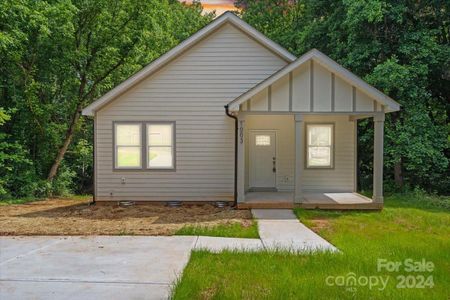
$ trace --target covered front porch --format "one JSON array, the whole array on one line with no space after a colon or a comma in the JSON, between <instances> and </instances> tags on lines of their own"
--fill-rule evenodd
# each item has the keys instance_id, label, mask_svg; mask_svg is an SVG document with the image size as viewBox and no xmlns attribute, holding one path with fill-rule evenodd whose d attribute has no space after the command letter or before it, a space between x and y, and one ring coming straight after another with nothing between
<instances>
[{"instance_id":1,"label":"covered front porch","mask_svg":"<svg viewBox=\"0 0 450 300\"><path fill-rule=\"evenodd\" d=\"M360 114L283 114L278 113L268 114L241 112L238 116L239 121L238 156L238 208L285 208L302 207L308 209L381 209L383 205L382 178L382 150L384 113ZM374 118L375 123L374 156L374 170L374 191L372 199L357 193L357 120L370 117ZM322 146L310 146L314 139L324 139ZM312 152L324 148L329 155L324 158L320 151ZM328 136L316 135L316 130L327 132Z\"/></svg>"},{"instance_id":2,"label":"covered front porch","mask_svg":"<svg viewBox=\"0 0 450 300\"><path fill-rule=\"evenodd\" d=\"M240 96L228 104L226 108L238 118L237 139L237 197L238 207L295 207L333 209L381 209L383 205L383 143L385 114L401 109L399 104L371 86L317 50L312 50ZM364 118L372 118L374 126L373 163L373 196L368 198L357 193L357 121Z\"/></svg>"}]
</instances>

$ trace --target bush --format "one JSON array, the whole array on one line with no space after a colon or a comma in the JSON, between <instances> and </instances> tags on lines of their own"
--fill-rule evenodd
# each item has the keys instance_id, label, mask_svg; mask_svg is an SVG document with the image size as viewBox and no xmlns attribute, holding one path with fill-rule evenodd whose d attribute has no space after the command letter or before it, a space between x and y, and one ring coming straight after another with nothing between
<instances>
[{"instance_id":1,"label":"bush","mask_svg":"<svg viewBox=\"0 0 450 300\"><path fill-rule=\"evenodd\" d=\"M32 161L27 158L27 154L21 145L15 142L8 142L6 134L0 134L0 199L12 197L21 197L33 195L37 177L32 170L34 170Z\"/></svg>"},{"instance_id":2,"label":"bush","mask_svg":"<svg viewBox=\"0 0 450 300\"><path fill-rule=\"evenodd\" d=\"M72 194L73 194L74 188L74 179L76 176L76 172L71 170L66 166L65 165L61 165L60 169L57 176L51 183L51 190L49 194L53 196L68 196Z\"/></svg>"}]
</instances>

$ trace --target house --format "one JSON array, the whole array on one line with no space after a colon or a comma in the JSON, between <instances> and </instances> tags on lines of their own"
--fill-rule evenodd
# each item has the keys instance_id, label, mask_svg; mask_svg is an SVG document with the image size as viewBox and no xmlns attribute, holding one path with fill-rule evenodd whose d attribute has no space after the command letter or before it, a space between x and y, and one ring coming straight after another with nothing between
<instances>
[{"instance_id":1,"label":"house","mask_svg":"<svg viewBox=\"0 0 450 300\"><path fill-rule=\"evenodd\" d=\"M385 114L399 110L399 104L362 80L319 51L314 49L297 58L229 11L104 95L83 110L84 115L94 117L95 151L95 201L236 201L239 207L291 207L295 205L306 207L380 209L383 203L383 131ZM357 183L357 119L374 118L374 186L372 200L356 193Z\"/></svg>"}]
</instances>

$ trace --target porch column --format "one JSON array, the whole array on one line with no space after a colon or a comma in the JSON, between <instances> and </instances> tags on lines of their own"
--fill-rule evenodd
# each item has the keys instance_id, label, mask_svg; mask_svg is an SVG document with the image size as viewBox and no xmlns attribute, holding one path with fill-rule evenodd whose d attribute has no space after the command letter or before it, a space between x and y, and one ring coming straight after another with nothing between
<instances>
[{"instance_id":1,"label":"porch column","mask_svg":"<svg viewBox=\"0 0 450 300\"><path fill-rule=\"evenodd\" d=\"M301 184L300 177L304 164L304 157L303 152L305 137L304 139L305 132L304 128L303 115L297 114L295 116L295 174L294 178L295 186L294 199L294 203L301 203L303 199L303 195L301 189Z\"/></svg>"},{"instance_id":2,"label":"porch column","mask_svg":"<svg viewBox=\"0 0 450 300\"><path fill-rule=\"evenodd\" d=\"M238 146L237 159L238 163L237 172L237 200L239 204L245 201L245 137L245 115L238 115Z\"/></svg>"},{"instance_id":3,"label":"porch column","mask_svg":"<svg viewBox=\"0 0 450 300\"><path fill-rule=\"evenodd\" d=\"M383 203L383 156L384 134L384 123L385 117L384 113L379 113L374 116L374 149L373 172L373 201L376 203Z\"/></svg>"}]
</instances>

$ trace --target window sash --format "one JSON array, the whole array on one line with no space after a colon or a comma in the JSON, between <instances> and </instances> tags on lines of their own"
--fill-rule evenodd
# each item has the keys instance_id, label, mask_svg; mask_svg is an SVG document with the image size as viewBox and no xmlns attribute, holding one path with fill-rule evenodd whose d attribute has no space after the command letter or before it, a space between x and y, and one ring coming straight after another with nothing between
<instances>
[{"instance_id":1,"label":"window sash","mask_svg":"<svg viewBox=\"0 0 450 300\"><path fill-rule=\"evenodd\" d=\"M174 127L175 127L173 123L158 123L150 123L146 125L147 133L147 144L146 148L147 158L147 169L174 169L175 165L175 157L174 148L175 138ZM166 136L161 139L164 141L155 141L155 143L152 143L150 134L152 126L165 126L170 127L170 131L168 132L164 129L160 130L170 135L168 140ZM170 161L169 165L163 163L169 159ZM159 161L158 156L162 157ZM152 152L152 149L157 150ZM163 151L169 149L169 151ZM154 153L159 151L159 153Z\"/></svg>"},{"instance_id":2,"label":"window sash","mask_svg":"<svg viewBox=\"0 0 450 300\"><path fill-rule=\"evenodd\" d=\"M116 168L125 168L123 169L133 168L140 169L142 165L142 150L141 146L116 146ZM138 157L137 155L138 163L136 164L125 164L121 165L120 159L121 153L120 155L121 150L126 150L124 149L137 150ZM123 157L124 160L127 157ZM125 152L121 155L126 154Z\"/></svg>"},{"instance_id":3,"label":"window sash","mask_svg":"<svg viewBox=\"0 0 450 300\"><path fill-rule=\"evenodd\" d=\"M129 122L131 123L119 123L115 124L114 131L114 167L117 169L142 169L142 123L135 123ZM139 128L138 132L138 136L137 143L118 143L118 135L120 130L120 126L136 126ZM120 153L120 150L126 150L124 149L136 150L137 157L138 163L136 164L133 163L129 164L121 164L120 158L126 159L126 153ZM131 158L132 161L136 158Z\"/></svg>"},{"instance_id":4,"label":"window sash","mask_svg":"<svg viewBox=\"0 0 450 300\"><path fill-rule=\"evenodd\" d=\"M307 124L306 131L307 138L306 153L306 168L333 168L334 162L334 124ZM329 136L325 139L329 142L321 142L319 137L316 138L316 143L312 143L312 130L318 127L329 128ZM312 157L312 151L320 151L320 149L328 149L328 157L326 157L327 162L324 163L320 161L323 158L317 157Z\"/></svg>"},{"instance_id":5,"label":"window sash","mask_svg":"<svg viewBox=\"0 0 450 300\"><path fill-rule=\"evenodd\" d=\"M148 166L146 166L150 169L173 169L174 167L174 154L173 147L171 146L149 146L147 147L148 159ZM167 158L170 159L170 164L164 164L160 161L167 161ZM158 160L158 156L161 154L162 158L159 162ZM159 151L158 150L162 150L162 152L158 153L154 153ZM164 154L164 150L169 150L165 153ZM152 158L152 154L157 156L153 157ZM167 157L167 152L168 152L169 157Z\"/></svg>"},{"instance_id":6,"label":"window sash","mask_svg":"<svg viewBox=\"0 0 450 300\"><path fill-rule=\"evenodd\" d=\"M307 166L310 168L328 168L332 167L332 147L330 146L308 146ZM312 153L313 153L314 150L319 150L320 152L320 148L325 149L327 149L328 155L329 156L324 159L328 162L323 163L320 161L324 160L320 157L313 157Z\"/></svg>"}]
</instances>

